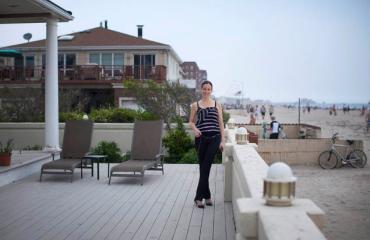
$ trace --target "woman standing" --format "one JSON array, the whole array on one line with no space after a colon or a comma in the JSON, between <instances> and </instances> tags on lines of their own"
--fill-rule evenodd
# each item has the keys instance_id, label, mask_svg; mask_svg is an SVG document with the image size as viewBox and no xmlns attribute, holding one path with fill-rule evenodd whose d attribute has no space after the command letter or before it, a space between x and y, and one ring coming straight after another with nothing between
<instances>
[{"instance_id":1,"label":"woman standing","mask_svg":"<svg viewBox=\"0 0 370 240\"><path fill-rule=\"evenodd\" d=\"M211 95L213 87L211 81L204 81L201 85L201 89L202 97L199 101L192 103L189 124L195 135L195 143L198 155L200 175L198 185L194 202L198 208L204 208L203 199L205 199L205 204L209 206L213 205L209 188L209 175L213 160L219 148L222 151L224 147L224 128L221 105L215 101L211 99Z\"/></svg>"}]
</instances>

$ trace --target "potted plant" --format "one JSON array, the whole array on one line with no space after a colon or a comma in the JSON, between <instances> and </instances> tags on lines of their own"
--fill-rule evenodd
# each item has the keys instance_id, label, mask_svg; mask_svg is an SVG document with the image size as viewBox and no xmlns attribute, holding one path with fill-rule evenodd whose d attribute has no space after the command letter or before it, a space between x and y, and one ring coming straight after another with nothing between
<instances>
[{"instance_id":1,"label":"potted plant","mask_svg":"<svg viewBox=\"0 0 370 240\"><path fill-rule=\"evenodd\" d=\"M10 165L12 149L13 149L13 139L9 139L5 145L3 145L0 141L0 166L8 166Z\"/></svg>"}]
</instances>

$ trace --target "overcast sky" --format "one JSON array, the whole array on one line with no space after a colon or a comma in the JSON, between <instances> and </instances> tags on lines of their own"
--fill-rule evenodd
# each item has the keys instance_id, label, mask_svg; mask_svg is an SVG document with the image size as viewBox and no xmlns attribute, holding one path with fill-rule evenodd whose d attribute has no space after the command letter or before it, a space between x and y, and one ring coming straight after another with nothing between
<instances>
[{"instance_id":1,"label":"overcast sky","mask_svg":"<svg viewBox=\"0 0 370 240\"><path fill-rule=\"evenodd\" d=\"M253 99L263 99L275 101L295 101L299 98L310 98L318 102L362 103L370 101L370 0L364 0L225 0L189 0L185 1L165 0L111 0L107 1L95 0L52 0L57 4L72 12L75 19L71 22L59 24L58 35L79 31L99 26L100 21L108 20L108 27L113 30L137 36L136 24L144 24L144 38L171 45L183 61L196 61L201 69L207 70L209 79L214 83L215 96L232 95L241 90L244 96ZM0 47L25 42L22 37L24 33L29 32L33 35L32 40L44 39L46 30L45 24L14 24L0 26Z\"/></svg>"}]
</instances>

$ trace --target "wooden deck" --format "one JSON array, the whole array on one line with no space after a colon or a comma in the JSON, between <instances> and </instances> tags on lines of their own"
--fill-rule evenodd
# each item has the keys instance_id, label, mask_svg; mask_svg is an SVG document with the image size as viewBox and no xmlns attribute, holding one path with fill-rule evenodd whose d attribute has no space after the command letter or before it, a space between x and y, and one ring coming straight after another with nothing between
<instances>
[{"instance_id":1,"label":"wooden deck","mask_svg":"<svg viewBox=\"0 0 370 240\"><path fill-rule=\"evenodd\" d=\"M132 178L112 178L112 184L108 186L107 171L105 164L100 164L100 181L90 175L90 170L84 169L84 178L80 180L79 171L76 171L73 183L70 183L68 177L57 175L45 175L42 183L38 181L39 175L37 174L0 188L0 239L4 240L39 239L130 239L221 239L235 239L235 228L231 203L224 203L224 169L222 165L213 165L210 177L210 186L215 205L201 209L194 207L193 200L198 180L198 165L165 165L165 174L153 171L148 171L144 179L144 185L140 186L140 179Z\"/></svg>"}]
</instances>

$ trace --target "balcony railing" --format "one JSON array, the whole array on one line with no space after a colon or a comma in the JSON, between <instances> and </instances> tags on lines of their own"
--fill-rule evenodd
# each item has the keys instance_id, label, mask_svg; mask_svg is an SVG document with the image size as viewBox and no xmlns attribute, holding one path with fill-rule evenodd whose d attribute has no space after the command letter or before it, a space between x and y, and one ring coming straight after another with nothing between
<instances>
[{"instance_id":1,"label":"balcony railing","mask_svg":"<svg viewBox=\"0 0 370 240\"><path fill-rule=\"evenodd\" d=\"M156 81L166 81L166 67L162 65L150 66L144 66L126 65L122 66L114 65L75 65L73 66L68 66L58 69L59 81L73 81L90 80L105 81L103 80L112 81L121 81L127 79L145 80L150 79ZM0 83L23 82L39 81L43 82L45 79L45 69L43 66L21 67L7 67L2 66L0 69Z\"/></svg>"}]
</instances>

